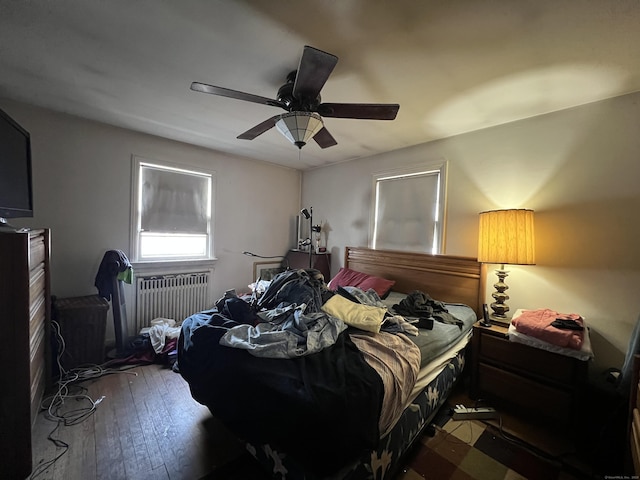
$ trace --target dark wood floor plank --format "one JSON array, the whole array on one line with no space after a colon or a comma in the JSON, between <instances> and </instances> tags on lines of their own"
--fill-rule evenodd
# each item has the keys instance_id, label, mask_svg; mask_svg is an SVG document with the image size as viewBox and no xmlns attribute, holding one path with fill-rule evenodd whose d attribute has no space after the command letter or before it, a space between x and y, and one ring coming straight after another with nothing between
<instances>
[{"instance_id":1,"label":"dark wood floor plank","mask_svg":"<svg viewBox=\"0 0 640 480\"><path fill-rule=\"evenodd\" d=\"M147 384L148 392L145 402L150 413L156 437L170 478L178 478L184 470L184 459L181 454L183 446L178 444L178 439L176 435L177 426L175 425L170 413L170 409L166 406L163 398L167 393L164 389L164 385L158 380L158 366L154 365L144 368L142 371ZM172 405L171 408L180 408L180 405Z\"/></svg>"},{"instance_id":2,"label":"dark wood floor plank","mask_svg":"<svg viewBox=\"0 0 640 480\"><path fill-rule=\"evenodd\" d=\"M95 449L95 427L94 416L90 415L80 423L73 425L61 426L55 436L70 445L64 456L56 463L55 468L54 480L69 480L68 472L73 471L80 478L84 478L95 477L96 468ZM89 400L82 400L70 399L64 402L69 411L79 406L90 408L90 404Z\"/></svg>"},{"instance_id":3,"label":"dark wood floor plank","mask_svg":"<svg viewBox=\"0 0 640 480\"><path fill-rule=\"evenodd\" d=\"M95 414L96 430L96 478L100 480L107 480L126 479L126 473L124 465L124 454L129 452L122 452L120 438L121 433L113 398L121 393L118 389L118 383L114 376L108 375L95 382L97 399L104 395L105 399L100 404Z\"/></svg>"},{"instance_id":4,"label":"dark wood floor plank","mask_svg":"<svg viewBox=\"0 0 640 480\"><path fill-rule=\"evenodd\" d=\"M167 463L167 469L171 479L181 479L198 478L207 472L199 463L198 459L194 452L194 445L198 445L199 435L197 424L198 419L191 416L184 416L185 405L188 400L183 396L175 398L175 392L168 388L164 380L164 376L177 375L170 370L162 370L159 366L144 369L144 374L150 389L150 397L154 402L153 409L159 413L158 425L161 429L162 435L165 440L163 454L173 459L171 464Z\"/></svg>"},{"instance_id":5,"label":"dark wood floor plank","mask_svg":"<svg viewBox=\"0 0 640 480\"><path fill-rule=\"evenodd\" d=\"M128 374L114 374L83 382L87 389L87 395L96 401L105 396L98 404L94 414L78 425L60 427L55 436L69 444L69 451L36 479L41 480L103 479L108 480L192 480L210 476L211 472L239 457L243 452L243 446L211 414L208 409L192 398L188 385L179 374L158 365L146 365L132 368ZM33 429L33 465L53 459L60 451L46 438L56 424L45 419L43 414L39 414Z\"/></svg>"},{"instance_id":6,"label":"dark wood floor plank","mask_svg":"<svg viewBox=\"0 0 640 480\"><path fill-rule=\"evenodd\" d=\"M118 380L117 386L119 394L113 397L114 410L116 415L116 420L119 426L121 450L128 453L124 457L124 465L127 478L136 478L140 472L146 472L151 470L152 468L137 411L134 407L133 397L130 386L137 377L129 371L114 374L114 379Z\"/></svg>"},{"instance_id":7,"label":"dark wood floor plank","mask_svg":"<svg viewBox=\"0 0 640 480\"><path fill-rule=\"evenodd\" d=\"M96 447L95 424L95 412L87 420L73 427L81 430L82 434L78 436L74 444L79 448L72 448L70 452L73 456L77 451L81 451L80 462L80 468L76 468L79 473L79 478L90 478L91 475L95 475L97 466L96 461ZM71 460L68 465L69 472L74 471L74 464ZM65 473L64 480L69 480L70 476ZM95 402L97 398L91 397ZM81 444L78 446L79 440L80 439ZM99 403L95 408L99 408Z\"/></svg>"},{"instance_id":8,"label":"dark wood floor plank","mask_svg":"<svg viewBox=\"0 0 640 480\"><path fill-rule=\"evenodd\" d=\"M143 367L137 367L130 372L137 374L130 383L130 388L132 396L133 407L140 423L143 437L147 451L149 461L152 471L161 467L166 470L164 466L165 462L155 432L153 421L153 416L158 414L148 407L149 389L143 371Z\"/></svg>"}]
</instances>

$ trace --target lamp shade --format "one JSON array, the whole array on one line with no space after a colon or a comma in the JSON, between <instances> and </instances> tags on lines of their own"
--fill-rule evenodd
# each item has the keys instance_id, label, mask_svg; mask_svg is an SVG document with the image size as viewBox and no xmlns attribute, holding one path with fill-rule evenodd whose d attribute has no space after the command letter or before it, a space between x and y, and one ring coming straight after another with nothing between
<instances>
[{"instance_id":1,"label":"lamp shade","mask_svg":"<svg viewBox=\"0 0 640 480\"><path fill-rule=\"evenodd\" d=\"M504 210L487 211L480 213L478 253L478 261L483 263L535 265L534 215L533 210L523 209L508 209Z\"/></svg>"},{"instance_id":2,"label":"lamp shade","mask_svg":"<svg viewBox=\"0 0 640 480\"><path fill-rule=\"evenodd\" d=\"M276 124L277 129L290 141L299 148L305 145L307 141L313 137L317 132L323 128L323 122L321 117L318 113L297 111L284 114L282 114Z\"/></svg>"}]
</instances>

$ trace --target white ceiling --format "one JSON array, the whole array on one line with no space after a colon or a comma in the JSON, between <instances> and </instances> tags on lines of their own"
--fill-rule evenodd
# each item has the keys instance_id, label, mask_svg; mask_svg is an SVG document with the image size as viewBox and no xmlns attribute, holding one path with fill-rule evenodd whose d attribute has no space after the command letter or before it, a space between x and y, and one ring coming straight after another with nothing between
<instances>
[{"instance_id":1,"label":"white ceiling","mask_svg":"<svg viewBox=\"0 0 640 480\"><path fill-rule=\"evenodd\" d=\"M0 96L143 132L240 155L303 169L375 154L640 90L640 0L218 0L0 0ZM325 125L339 144L322 150L312 141L299 152L275 128L251 141L235 139L237 135L276 114L285 112L281 109L190 91L190 82L197 81L273 98L288 73L296 68L304 44L338 55L338 64L322 90L323 102L400 103L400 110L394 122L325 118Z\"/></svg>"}]
</instances>

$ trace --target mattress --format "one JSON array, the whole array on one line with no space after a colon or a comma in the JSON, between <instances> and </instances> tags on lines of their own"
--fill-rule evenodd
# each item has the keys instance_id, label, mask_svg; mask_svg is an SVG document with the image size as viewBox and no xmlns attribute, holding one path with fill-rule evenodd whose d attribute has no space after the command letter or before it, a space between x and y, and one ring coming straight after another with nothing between
<instances>
[{"instance_id":1,"label":"mattress","mask_svg":"<svg viewBox=\"0 0 640 480\"><path fill-rule=\"evenodd\" d=\"M411 335L410 339L420 348L421 358L420 367L423 368L430 364L433 360L444 354L463 337L467 337L472 328L473 324L477 321L477 317L473 309L466 305L453 303L445 303L446 309L454 316L463 323L462 327L438 322L434 322L433 329L429 330L423 329L419 329L420 334L416 337ZM393 312L393 306L406 297L406 294L397 292L391 292L383 302L392 314Z\"/></svg>"}]
</instances>

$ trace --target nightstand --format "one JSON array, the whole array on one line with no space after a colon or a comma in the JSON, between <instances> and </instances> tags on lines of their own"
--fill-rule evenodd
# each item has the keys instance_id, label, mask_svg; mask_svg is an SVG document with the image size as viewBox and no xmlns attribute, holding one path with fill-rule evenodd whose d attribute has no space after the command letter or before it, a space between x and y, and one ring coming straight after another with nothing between
<instances>
[{"instance_id":1,"label":"nightstand","mask_svg":"<svg viewBox=\"0 0 640 480\"><path fill-rule=\"evenodd\" d=\"M331 253L327 252L319 253L312 252L311 259L312 268L320 271L323 275L326 283L330 282ZM286 254L286 259L290 268L295 269L304 269L309 268L309 252L291 250Z\"/></svg>"},{"instance_id":2,"label":"nightstand","mask_svg":"<svg viewBox=\"0 0 640 480\"><path fill-rule=\"evenodd\" d=\"M473 326L470 398L477 400L482 399L490 402L495 406L513 410L519 414L531 415L538 419L568 426L574 425L581 396L587 381L588 362L571 357L514 342L508 341L508 328L496 325L484 327L477 323Z\"/></svg>"}]
</instances>

